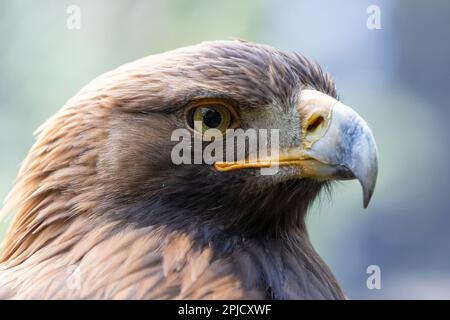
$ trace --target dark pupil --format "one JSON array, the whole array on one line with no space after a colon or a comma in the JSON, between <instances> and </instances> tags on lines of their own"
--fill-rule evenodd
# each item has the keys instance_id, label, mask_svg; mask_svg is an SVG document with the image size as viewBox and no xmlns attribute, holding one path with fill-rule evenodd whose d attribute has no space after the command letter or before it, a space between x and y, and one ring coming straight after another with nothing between
<instances>
[{"instance_id":1,"label":"dark pupil","mask_svg":"<svg viewBox=\"0 0 450 320\"><path fill-rule=\"evenodd\" d=\"M220 113L216 110L211 108L204 108L202 112L203 114L203 122L207 127L211 128L215 128L219 127L222 121L222 117Z\"/></svg>"}]
</instances>

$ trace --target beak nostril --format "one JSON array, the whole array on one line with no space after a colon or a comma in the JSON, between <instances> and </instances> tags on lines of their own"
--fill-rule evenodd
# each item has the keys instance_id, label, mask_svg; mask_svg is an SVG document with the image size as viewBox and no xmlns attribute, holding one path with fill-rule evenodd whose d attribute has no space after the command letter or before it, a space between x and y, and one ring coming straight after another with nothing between
<instances>
[{"instance_id":1,"label":"beak nostril","mask_svg":"<svg viewBox=\"0 0 450 320\"><path fill-rule=\"evenodd\" d=\"M325 121L323 117L324 116L317 116L311 121L309 121L309 123L306 128L307 133L308 132L312 132L316 129Z\"/></svg>"}]
</instances>

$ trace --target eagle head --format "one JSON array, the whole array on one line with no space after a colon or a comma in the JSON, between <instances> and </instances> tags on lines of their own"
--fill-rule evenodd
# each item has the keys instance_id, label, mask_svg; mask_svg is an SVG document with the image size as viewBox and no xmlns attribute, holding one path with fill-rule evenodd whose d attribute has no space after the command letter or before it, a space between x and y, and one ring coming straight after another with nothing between
<instances>
[{"instance_id":1,"label":"eagle head","mask_svg":"<svg viewBox=\"0 0 450 320\"><path fill-rule=\"evenodd\" d=\"M82 236L109 225L108 234L119 234L125 230L165 230L158 237L173 233L187 235L193 248L212 248L213 254L209 261L230 255L250 241L252 248L270 247L274 254L284 248L305 265L311 261L317 261L316 278L332 284L322 286L323 296L342 297L337 285L308 242L304 218L309 206L324 187L329 189L333 180L357 178L363 187L364 207L368 204L374 189L377 175L377 151L373 136L365 121L354 111L339 101L333 81L319 66L300 55L283 52L267 46L240 41L214 41L147 57L122 66L95 79L65 104L63 108L40 128L38 139L25 160L4 211L16 210L16 216L5 243L2 260L17 266L47 248L65 243L77 235L79 242ZM257 285L276 298L290 297L282 283L286 277L278 274L277 261L271 270L265 270L262 263L254 263L265 284ZM211 161L205 161L205 155L213 142L223 147L232 138L237 142L242 135L244 143L235 143L231 149L223 148L222 158ZM250 148L251 136L258 136L257 152L265 140L268 153L261 155ZM57 253L77 251L77 241ZM212 155L217 156L222 148L216 148ZM251 259L265 260L254 254ZM82 261L84 252L78 255L78 261ZM258 132L266 132L262 140ZM261 249L261 256L270 254ZM116 247L109 247L111 255Z\"/></svg>"}]
</instances>

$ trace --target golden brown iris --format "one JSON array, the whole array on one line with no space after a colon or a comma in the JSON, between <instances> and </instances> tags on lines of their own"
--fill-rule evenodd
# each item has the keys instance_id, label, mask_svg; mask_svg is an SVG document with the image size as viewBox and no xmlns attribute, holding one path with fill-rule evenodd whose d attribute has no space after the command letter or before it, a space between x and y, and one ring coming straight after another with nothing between
<instances>
[{"instance_id":1,"label":"golden brown iris","mask_svg":"<svg viewBox=\"0 0 450 320\"><path fill-rule=\"evenodd\" d=\"M218 130L223 134L228 129L238 128L239 124L239 117L232 104L224 100L216 99L202 99L204 100L197 101L191 104L186 110L185 115L185 119L187 127L196 133L204 135L207 130L212 129Z\"/></svg>"}]
</instances>

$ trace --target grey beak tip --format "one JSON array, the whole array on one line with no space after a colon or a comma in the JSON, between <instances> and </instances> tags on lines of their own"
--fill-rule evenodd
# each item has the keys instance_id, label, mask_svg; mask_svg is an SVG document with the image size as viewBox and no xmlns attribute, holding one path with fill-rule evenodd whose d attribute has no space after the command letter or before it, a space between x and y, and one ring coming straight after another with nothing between
<instances>
[{"instance_id":1,"label":"grey beak tip","mask_svg":"<svg viewBox=\"0 0 450 320\"><path fill-rule=\"evenodd\" d=\"M372 180L371 178L371 183L368 184L370 185L365 185L365 183L364 182L360 180L363 190L363 206L365 210L367 208L369 204L375 189L376 179L376 174L375 176Z\"/></svg>"},{"instance_id":2,"label":"grey beak tip","mask_svg":"<svg viewBox=\"0 0 450 320\"><path fill-rule=\"evenodd\" d=\"M364 196L363 203L364 210L365 208L366 210L368 206L370 201L371 196L366 196L368 195Z\"/></svg>"}]
</instances>

